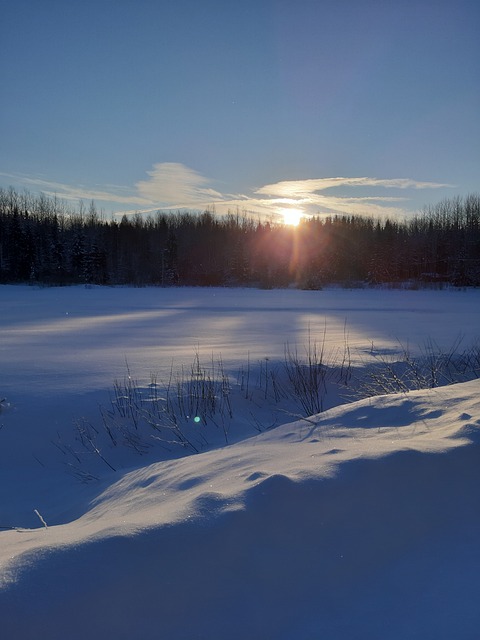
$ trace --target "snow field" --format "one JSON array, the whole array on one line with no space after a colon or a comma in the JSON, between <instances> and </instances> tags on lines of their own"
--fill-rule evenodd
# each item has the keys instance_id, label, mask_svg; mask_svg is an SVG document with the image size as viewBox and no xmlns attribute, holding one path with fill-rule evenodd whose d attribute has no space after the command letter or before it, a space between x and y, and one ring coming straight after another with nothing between
<instances>
[{"instance_id":1,"label":"snow field","mask_svg":"<svg viewBox=\"0 0 480 640\"><path fill-rule=\"evenodd\" d=\"M398 348L398 340L417 346L429 338L449 348L461 332L466 342L476 339L479 304L478 291L328 291L322 292L227 290L35 289L0 286L2 381L9 406L0 414L0 504L3 523L25 529L0 532L0 615L3 638L239 638L309 639L318 638L476 638L480 619L477 604L480 593L478 537L480 530L479 466L480 386L478 381L402 394L369 398L296 421L286 415L284 424L226 446L183 458L158 461L132 455L115 474L106 468L97 482L86 485L64 471L61 452L51 441L71 433L73 418L98 419L98 404L106 401L113 378L125 375L125 355L132 370L146 378L172 357L189 362L196 347L205 355L218 350L228 371L237 371L247 352L258 358L282 359L284 343L303 345L312 329L320 339L326 325L328 345L343 347L346 322L357 362L371 351L371 341L386 351Z\"/></svg>"}]
</instances>

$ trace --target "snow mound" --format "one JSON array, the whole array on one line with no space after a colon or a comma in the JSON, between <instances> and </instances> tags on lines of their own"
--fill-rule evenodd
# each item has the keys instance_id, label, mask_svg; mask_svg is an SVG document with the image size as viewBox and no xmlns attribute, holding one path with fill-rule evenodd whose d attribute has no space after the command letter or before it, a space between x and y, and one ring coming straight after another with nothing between
<instances>
[{"instance_id":1,"label":"snow mound","mask_svg":"<svg viewBox=\"0 0 480 640\"><path fill-rule=\"evenodd\" d=\"M0 614L4 638L122 638L215 639L414 638L476 638L479 624L480 508L480 380L458 385L400 395L367 399L280 427L234 445L178 460L160 462L129 472L93 499L81 517L66 524L1 533L1 567Z\"/></svg>"}]
</instances>

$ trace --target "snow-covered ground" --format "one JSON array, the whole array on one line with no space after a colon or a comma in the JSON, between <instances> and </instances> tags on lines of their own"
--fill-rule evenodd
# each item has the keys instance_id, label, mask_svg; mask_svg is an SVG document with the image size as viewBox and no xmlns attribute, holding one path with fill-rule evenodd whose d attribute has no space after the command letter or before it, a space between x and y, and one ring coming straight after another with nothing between
<instances>
[{"instance_id":1,"label":"snow-covered ground","mask_svg":"<svg viewBox=\"0 0 480 640\"><path fill-rule=\"evenodd\" d=\"M335 391L326 396L326 412L299 420L301 409L284 398L273 416L273 370L284 360L285 344L301 353L308 341L318 341L332 358L343 358L347 342L351 365L360 372L376 352L391 356L408 346L413 354L430 340L446 351L460 338L465 346L479 338L480 296L478 291L327 290L323 291L212 289L37 288L4 286L0 288L0 401L0 527L0 604L1 638L102 638L234 639L477 638L480 625L480 496L480 401L478 380L405 394L367 398L347 405ZM113 379L123 380L127 367L146 391L152 373L161 383L192 362L196 353L202 362L222 361L222 371L229 375L233 410L226 435L217 423L218 439L202 438L201 454L155 447L141 455L124 448L121 455L103 439L100 454L117 469L113 472L99 455L80 447L74 425L87 424L94 433L102 429L101 407L109 407ZM250 394L245 391L245 377L251 366Z\"/></svg>"}]
</instances>

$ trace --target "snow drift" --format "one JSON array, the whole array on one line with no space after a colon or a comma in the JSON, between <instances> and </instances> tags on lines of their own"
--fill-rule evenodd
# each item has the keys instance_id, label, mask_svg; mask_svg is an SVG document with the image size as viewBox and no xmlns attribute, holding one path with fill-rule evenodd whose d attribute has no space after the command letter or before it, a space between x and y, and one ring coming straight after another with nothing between
<instances>
[{"instance_id":1,"label":"snow drift","mask_svg":"<svg viewBox=\"0 0 480 640\"><path fill-rule=\"evenodd\" d=\"M480 383L476 381L446 388L364 400L277 429L229 447L176 461L161 462L128 473L96 498L82 517L63 526L2 533L3 579L0 604L3 637L28 638L258 638L476 638L478 631L480 501L479 494Z\"/></svg>"}]
</instances>

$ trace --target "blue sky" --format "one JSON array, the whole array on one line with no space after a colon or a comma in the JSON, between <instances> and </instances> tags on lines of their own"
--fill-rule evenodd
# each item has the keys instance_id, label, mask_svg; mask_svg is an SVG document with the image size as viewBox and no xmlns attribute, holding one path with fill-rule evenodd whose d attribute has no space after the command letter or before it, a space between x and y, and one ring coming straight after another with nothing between
<instances>
[{"instance_id":1,"label":"blue sky","mask_svg":"<svg viewBox=\"0 0 480 640\"><path fill-rule=\"evenodd\" d=\"M75 204L92 200L105 214L175 208L203 209L213 205L218 213L238 209L274 216L291 207L307 214L346 213L403 215L441 199L480 191L480 4L472 0L401 0L394 1L334 0L94 0L3 0L1 10L0 68L2 83L0 114L0 186L54 194Z\"/></svg>"}]
</instances>

